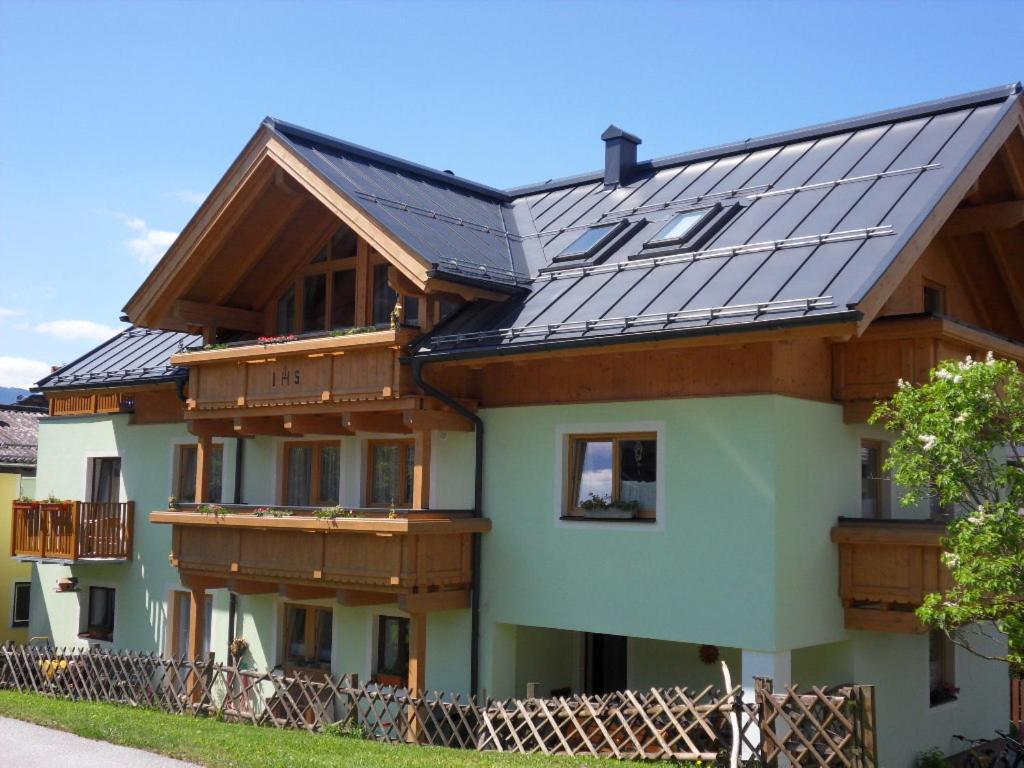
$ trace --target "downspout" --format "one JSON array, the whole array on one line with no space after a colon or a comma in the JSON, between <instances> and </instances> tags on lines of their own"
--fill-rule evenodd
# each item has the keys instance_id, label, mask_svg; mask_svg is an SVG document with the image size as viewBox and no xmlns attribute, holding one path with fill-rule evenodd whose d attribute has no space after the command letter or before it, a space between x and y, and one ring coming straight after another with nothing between
<instances>
[{"instance_id":1,"label":"downspout","mask_svg":"<svg viewBox=\"0 0 1024 768\"><path fill-rule=\"evenodd\" d=\"M434 397L471 421L474 425L475 437L474 499L473 516L477 518L482 517L484 424L481 418L473 411L465 406L455 398L425 381L422 376L422 370L426 360L412 356L411 361L414 383L425 393ZM475 696L479 693L480 607L482 549L481 533L474 533L472 552L471 623L470 692Z\"/></svg>"}]
</instances>

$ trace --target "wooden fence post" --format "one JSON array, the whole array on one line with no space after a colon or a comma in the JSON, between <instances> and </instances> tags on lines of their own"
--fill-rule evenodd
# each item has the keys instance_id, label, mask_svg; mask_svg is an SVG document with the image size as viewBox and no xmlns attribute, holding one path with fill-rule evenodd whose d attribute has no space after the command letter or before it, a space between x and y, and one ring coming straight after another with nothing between
<instances>
[{"instance_id":1,"label":"wooden fence post","mask_svg":"<svg viewBox=\"0 0 1024 768\"><path fill-rule=\"evenodd\" d=\"M875 689L873 685L854 685L852 691L855 702L857 723L855 727L855 736L858 753L855 764L861 768L877 768L878 763L875 697Z\"/></svg>"}]
</instances>

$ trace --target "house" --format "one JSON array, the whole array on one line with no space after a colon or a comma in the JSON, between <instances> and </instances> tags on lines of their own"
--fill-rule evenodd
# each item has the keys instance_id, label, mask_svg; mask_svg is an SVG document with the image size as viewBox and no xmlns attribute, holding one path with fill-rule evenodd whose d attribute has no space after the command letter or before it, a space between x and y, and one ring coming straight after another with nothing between
<instances>
[{"instance_id":1,"label":"house","mask_svg":"<svg viewBox=\"0 0 1024 768\"><path fill-rule=\"evenodd\" d=\"M719 682L719 657L749 686L756 675L782 684L876 683L882 764L899 767L930 746L952 751L952 732L983 735L1007 722L1006 668L971 656L920 626L912 610L947 578L939 559L943 509L903 508L881 469L887 434L865 422L875 400L893 393L899 379L920 382L938 360L988 352L1024 361L1024 133L1021 85L1014 85L656 160L638 159L639 138L612 126L603 135L603 170L505 191L267 118L123 311L132 327L39 382L51 405L40 427L39 492L76 500L76 547L35 557L31 630L60 644L87 642L223 659L232 638L246 638L251 663L301 673L328 670L419 688L522 696L530 682L542 693Z\"/></svg>"},{"instance_id":2,"label":"house","mask_svg":"<svg viewBox=\"0 0 1024 768\"><path fill-rule=\"evenodd\" d=\"M39 418L45 413L45 408L20 403L0 405L0 554L0 644L10 641L24 643L29 639L28 630L31 595L31 565L13 558L12 523L6 517L12 514L13 504L19 498L34 496L37 453L37 435ZM34 396L25 400L36 402Z\"/></svg>"}]
</instances>

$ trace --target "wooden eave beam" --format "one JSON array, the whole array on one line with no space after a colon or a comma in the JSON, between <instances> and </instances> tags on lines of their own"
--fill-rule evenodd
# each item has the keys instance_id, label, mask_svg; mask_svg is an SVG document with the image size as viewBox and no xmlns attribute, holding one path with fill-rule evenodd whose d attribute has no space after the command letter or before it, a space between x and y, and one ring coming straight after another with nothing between
<instances>
[{"instance_id":1,"label":"wooden eave beam","mask_svg":"<svg viewBox=\"0 0 1024 768\"><path fill-rule=\"evenodd\" d=\"M467 590L425 592L406 594L399 594L398 599L398 605L400 609L408 613L418 614L439 611L460 610L468 608L470 604L470 596Z\"/></svg>"},{"instance_id":2,"label":"wooden eave beam","mask_svg":"<svg viewBox=\"0 0 1024 768\"><path fill-rule=\"evenodd\" d=\"M941 231L943 235L954 236L989 232L1010 229L1024 222L1024 199L1004 202L987 204L956 209Z\"/></svg>"},{"instance_id":3,"label":"wooden eave beam","mask_svg":"<svg viewBox=\"0 0 1024 768\"><path fill-rule=\"evenodd\" d=\"M239 308L215 305L179 299L174 303L173 314L176 318L187 324L193 324L205 327L212 327L257 333L262 333L263 327L263 313Z\"/></svg>"},{"instance_id":4,"label":"wooden eave beam","mask_svg":"<svg viewBox=\"0 0 1024 768\"><path fill-rule=\"evenodd\" d=\"M1020 268L1012 259L996 233L988 232L985 236L985 240L1004 286L1012 302L1018 322L1024 327L1024 284L1021 279Z\"/></svg>"},{"instance_id":5,"label":"wooden eave beam","mask_svg":"<svg viewBox=\"0 0 1024 768\"><path fill-rule=\"evenodd\" d=\"M287 431L281 419L271 416L256 416L252 417L236 417L233 421L233 431L236 436L246 436L269 435L286 436L293 433Z\"/></svg>"},{"instance_id":6,"label":"wooden eave beam","mask_svg":"<svg viewBox=\"0 0 1024 768\"><path fill-rule=\"evenodd\" d=\"M444 431L461 431L468 432L473 431L474 427L473 423L461 415L451 411L431 410L421 410L408 410L403 413L403 422L410 430L421 431L439 430Z\"/></svg>"},{"instance_id":7,"label":"wooden eave beam","mask_svg":"<svg viewBox=\"0 0 1024 768\"><path fill-rule=\"evenodd\" d=\"M228 579L227 584L227 588L231 591L239 595L247 595L278 594L278 584L273 582L265 582L242 579Z\"/></svg>"},{"instance_id":8,"label":"wooden eave beam","mask_svg":"<svg viewBox=\"0 0 1024 768\"><path fill-rule=\"evenodd\" d=\"M283 427L286 433L296 435L331 435L350 436L355 433L344 426L341 416L337 414L316 416L310 415L286 415L282 417Z\"/></svg>"},{"instance_id":9,"label":"wooden eave beam","mask_svg":"<svg viewBox=\"0 0 1024 768\"><path fill-rule=\"evenodd\" d=\"M1019 129L1024 111L1019 95L1014 103L955 180L950 185L946 192L880 278L868 290L856 307L863 315L858 325L858 333L862 333L869 327L893 292L902 282L927 247L1011 135Z\"/></svg>"},{"instance_id":10,"label":"wooden eave beam","mask_svg":"<svg viewBox=\"0 0 1024 768\"><path fill-rule=\"evenodd\" d=\"M407 433L412 431L405 423L402 413L395 412L345 412L342 421L344 427L353 432L390 433Z\"/></svg>"},{"instance_id":11,"label":"wooden eave beam","mask_svg":"<svg viewBox=\"0 0 1024 768\"><path fill-rule=\"evenodd\" d=\"M298 600L325 599L334 599L337 594L337 590L333 588L284 583L278 586L278 594L285 599Z\"/></svg>"},{"instance_id":12,"label":"wooden eave beam","mask_svg":"<svg viewBox=\"0 0 1024 768\"><path fill-rule=\"evenodd\" d=\"M937 238L936 245L947 252L948 258L957 274L969 297L971 303L985 327L992 327L991 314L989 310L989 304L981 295L972 272L968 267L965 257L954 238Z\"/></svg>"}]
</instances>

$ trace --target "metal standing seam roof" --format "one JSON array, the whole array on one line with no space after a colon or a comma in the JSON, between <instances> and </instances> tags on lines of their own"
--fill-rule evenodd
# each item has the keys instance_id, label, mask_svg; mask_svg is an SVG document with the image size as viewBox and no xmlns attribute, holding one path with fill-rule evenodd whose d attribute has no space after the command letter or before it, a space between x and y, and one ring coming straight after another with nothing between
<instances>
[{"instance_id":1,"label":"metal standing seam roof","mask_svg":"<svg viewBox=\"0 0 1024 768\"><path fill-rule=\"evenodd\" d=\"M1018 98L1021 88L1019 84L992 90L663 160L639 165L640 176L627 185L606 187L597 174L515 190L514 212L523 236L532 276L528 293L502 303L468 307L420 342L414 353L423 356L464 356L551 345L603 342L769 324L849 320L860 316L855 309ZM643 246L674 214L714 202L740 205L739 212L696 252L654 257ZM624 219L636 227L632 235L600 264L549 271L555 257L587 227Z\"/></svg>"},{"instance_id":2,"label":"metal standing seam roof","mask_svg":"<svg viewBox=\"0 0 1024 768\"><path fill-rule=\"evenodd\" d=\"M522 242L511 214L512 197L501 191L330 137L268 117L263 123L329 182L342 191L379 223L411 249L432 264L435 272L453 279L485 283L501 289L512 289L529 279L522 256Z\"/></svg>"},{"instance_id":3,"label":"metal standing seam roof","mask_svg":"<svg viewBox=\"0 0 1024 768\"><path fill-rule=\"evenodd\" d=\"M641 163L629 184L605 186L602 171L503 191L269 118L263 124L319 173L444 276L506 290L512 294L505 302L479 301L469 305L416 344L412 354L425 357L468 356L570 344L598 343L784 324L858 319L857 304L882 275L1022 93L1018 84ZM201 339L186 333L130 328L37 383L42 390L160 382L184 377L186 370L169 365L170 354ZM734 214L699 250L656 256L643 246L674 214L714 203L735 208ZM556 263L554 258L589 226L619 221L628 225L599 263Z\"/></svg>"},{"instance_id":4,"label":"metal standing seam roof","mask_svg":"<svg viewBox=\"0 0 1024 768\"><path fill-rule=\"evenodd\" d=\"M19 407L0 406L0 465L35 466L37 459L37 444L38 422L44 411Z\"/></svg>"},{"instance_id":5,"label":"metal standing seam roof","mask_svg":"<svg viewBox=\"0 0 1024 768\"><path fill-rule=\"evenodd\" d=\"M71 363L60 368L38 382L36 388L43 391L73 388L91 388L108 385L151 384L177 380L187 376L187 370L170 364L170 356L181 349L201 342L201 336L185 333L129 327Z\"/></svg>"}]
</instances>

